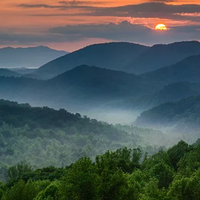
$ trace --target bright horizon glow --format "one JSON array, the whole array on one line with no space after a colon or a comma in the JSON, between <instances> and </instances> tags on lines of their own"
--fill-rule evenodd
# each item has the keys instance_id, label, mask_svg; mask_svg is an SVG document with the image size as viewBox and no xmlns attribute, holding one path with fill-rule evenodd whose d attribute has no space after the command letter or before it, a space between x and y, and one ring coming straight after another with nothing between
<instances>
[{"instance_id":1,"label":"bright horizon glow","mask_svg":"<svg viewBox=\"0 0 200 200\"><path fill-rule=\"evenodd\" d=\"M157 24L155 28L155 30L157 30L166 31L167 29L166 25L164 24Z\"/></svg>"}]
</instances>

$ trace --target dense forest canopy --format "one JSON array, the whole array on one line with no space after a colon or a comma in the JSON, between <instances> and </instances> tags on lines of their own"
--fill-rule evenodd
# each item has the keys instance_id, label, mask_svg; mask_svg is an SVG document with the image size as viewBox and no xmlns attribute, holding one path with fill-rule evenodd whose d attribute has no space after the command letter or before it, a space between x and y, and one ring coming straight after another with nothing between
<instances>
[{"instance_id":1,"label":"dense forest canopy","mask_svg":"<svg viewBox=\"0 0 200 200\"><path fill-rule=\"evenodd\" d=\"M23 163L10 167L7 172L8 181L0 184L0 199L5 200L60 200L64 199L77 200L139 200L156 199L169 200L173 199L178 200L199 200L200 194L199 188L200 172L199 164L200 160L200 145L198 140L194 145L189 145L183 141L180 142L167 150L161 150L153 155L143 154L139 148L132 149L126 148L121 148L115 151L107 151L105 154L97 156L94 161L87 157L82 157L74 163L68 166L61 168L49 167L33 170L31 166Z\"/></svg>"},{"instance_id":2,"label":"dense forest canopy","mask_svg":"<svg viewBox=\"0 0 200 200\"><path fill-rule=\"evenodd\" d=\"M62 167L70 164L80 158L80 157L87 156L94 160L96 155L102 154L107 150L115 150L122 147L136 148L140 147L143 151L147 151L152 154L158 151L159 147L164 145L168 146L172 145L171 141L165 140L164 134L160 131L158 131L129 126L116 125L112 125L82 116L79 114L73 114L63 109L56 110L46 107L32 107L28 104L19 104L15 102L0 100L0 177L2 181L7 179L5 172L10 166L15 165L20 162L30 163L34 168L51 166ZM157 142L152 138L157 137ZM176 141L180 139L178 138L173 140Z\"/></svg>"},{"instance_id":3,"label":"dense forest canopy","mask_svg":"<svg viewBox=\"0 0 200 200\"><path fill-rule=\"evenodd\" d=\"M200 43L195 41L149 46L121 42L92 45L76 51L51 61L38 69L31 69L17 68L12 71L5 69L0 69L0 97L6 100L0 100L0 200L172 200L200 200L200 167L200 138L199 134L200 124L200 69ZM53 51L45 47L38 47L42 51ZM6 48L6 51L21 50ZM22 102L21 104L7 100ZM118 117L120 124L116 122Z\"/></svg>"}]
</instances>

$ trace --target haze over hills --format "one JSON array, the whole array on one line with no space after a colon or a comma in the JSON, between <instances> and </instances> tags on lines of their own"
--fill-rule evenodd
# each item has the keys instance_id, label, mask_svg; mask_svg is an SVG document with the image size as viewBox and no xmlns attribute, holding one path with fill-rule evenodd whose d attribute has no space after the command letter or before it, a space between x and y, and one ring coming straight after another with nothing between
<instances>
[{"instance_id":1,"label":"haze over hills","mask_svg":"<svg viewBox=\"0 0 200 200\"><path fill-rule=\"evenodd\" d=\"M184 59L185 58L193 55L200 54L200 43L196 41L186 41L182 42L178 42L165 45L163 44L154 45L148 49L144 53L140 55L136 58L131 61L124 69L126 69L128 73L129 72L137 74L140 74L152 71L166 66L174 64Z\"/></svg>"},{"instance_id":2,"label":"haze over hills","mask_svg":"<svg viewBox=\"0 0 200 200\"><path fill-rule=\"evenodd\" d=\"M21 75L16 72L12 71L8 69L0 68L0 76L9 77L21 77L19 76Z\"/></svg>"},{"instance_id":3,"label":"haze over hills","mask_svg":"<svg viewBox=\"0 0 200 200\"><path fill-rule=\"evenodd\" d=\"M0 77L0 82L1 86L0 91L0 98L22 102L27 102L33 105L42 106L46 105L55 108L65 108L72 112L91 112L97 112L101 110L111 110L127 112L140 112L166 102L171 101L175 101L195 95L200 95L200 83L199 79L200 75L200 55L194 55L184 59L176 64L158 69L154 71L140 75L130 74L125 72L92 66L82 65L74 68L52 78L47 80L37 80L30 78L20 77L22 78L4 77ZM108 45L109 47L125 45L131 47L148 48L126 43L107 43L109 44L93 45L79 51L84 52L86 50L92 48L102 49ZM78 51L55 60L46 65L53 63L74 55L78 55ZM43 76L43 67L35 71L35 76ZM114 57L107 62L116 62ZM52 68L53 70L57 70L57 68Z\"/></svg>"},{"instance_id":4,"label":"haze over hills","mask_svg":"<svg viewBox=\"0 0 200 200\"><path fill-rule=\"evenodd\" d=\"M197 131L199 135L200 121L200 96L194 96L174 102L170 102L163 104L160 105L142 113L138 118L135 123L136 125L148 127L159 128L172 127L181 132L189 131L190 132Z\"/></svg>"},{"instance_id":5,"label":"haze over hills","mask_svg":"<svg viewBox=\"0 0 200 200\"><path fill-rule=\"evenodd\" d=\"M148 49L149 47L137 44L120 42L118 43L112 43L98 44L92 45L66 55L62 57L52 61L44 65L37 70L33 74L44 79L49 79L54 77L59 74L61 74L67 71L72 69L77 66L82 65L87 65L116 70L121 70L127 64L132 60L137 57Z\"/></svg>"},{"instance_id":6,"label":"haze over hills","mask_svg":"<svg viewBox=\"0 0 200 200\"><path fill-rule=\"evenodd\" d=\"M150 87L156 89L150 95L143 93L143 95L136 99L135 96L126 99L120 100L116 100L115 102L109 103L105 106L109 108L114 106L123 109L129 109L133 110L134 109L141 110L148 109L163 103L168 102L175 101L192 96L200 94L200 55L197 55L188 57L181 61L173 65L169 66L147 73L139 75L142 80L142 82Z\"/></svg>"},{"instance_id":7,"label":"haze over hills","mask_svg":"<svg viewBox=\"0 0 200 200\"><path fill-rule=\"evenodd\" d=\"M31 68L27 68L23 67L21 68L10 68L8 69L19 74L24 75L32 73L37 69Z\"/></svg>"},{"instance_id":8,"label":"haze over hills","mask_svg":"<svg viewBox=\"0 0 200 200\"><path fill-rule=\"evenodd\" d=\"M167 102L177 101L181 99L193 96L198 95L200 94L200 83L190 82L185 81L183 82L175 82L168 85L164 87L153 95L152 96L152 100L151 102L153 106L161 104Z\"/></svg>"},{"instance_id":9,"label":"haze over hills","mask_svg":"<svg viewBox=\"0 0 200 200\"><path fill-rule=\"evenodd\" d=\"M155 90L142 82L141 78L133 74L128 74L124 72L116 71L94 67L84 66L79 66L56 77L52 79L45 81L38 80L27 78L16 78L0 77L0 83L2 87L0 89L0 98L3 98L23 102L28 102L34 105L47 105L58 108L63 107L70 109L74 111L89 110L96 108L110 101L127 98L131 96L141 96L143 93L148 94Z\"/></svg>"},{"instance_id":10,"label":"haze over hills","mask_svg":"<svg viewBox=\"0 0 200 200\"><path fill-rule=\"evenodd\" d=\"M63 0L0 0L0 200L200 200L200 0ZM52 49L48 47L67 50L72 53ZM11 48L21 46L28 48ZM39 45L33 48L28 45Z\"/></svg>"},{"instance_id":11,"label":"haze over hills","mask_svg":"<svg viewBox=\"0 0 200 200\"><path fill-rule=\"evenodd\" d=\"M200 82L200 78L199 80L200 74L200 54L196 55L195 55L188 57L181 61L173 65L164 67L148 73L143 74L139 77L141 77L148 82L154 82L162 87L162 86L175 82L185 81L194 82Z\"/></svg>"},{"instance_id":12,"label":"haze over hills","mask_svg":"<svg viewBox=\"0 0 200 200\"><path fill-rule=\"evenodd\" d=\"M34 105L47 105L55 108L59 108L63 107L74 112L88 111L102 109L106 109L137 110L144 110L168 101L174 101L194 95L200 94L199 82L194 83L191 81L198 81L198 55L184 60L190 59L190 63L195 63L194 67L189 67L186 65L180 65L178 68L169 66L170 69L175 70L177 75L170 79L174 73L170 71L170 75L164 71L162 78L157 74L157 71L161 71L166 69L166 67L153 72L138 76L133 74L129 74L125 72L93 67L84 65L76 67L66 72L51 79L44 81L35 80L30 78L8 78L4 77L0 78L1 87L0 92L0 98L30 103ZM184 72L184 68L189 71ZM196 80L194 77L195 74Z\"/></svg>"},{"instance_id":13,"label":"haze over hills","mask_svg":"<svg viewBox=\"0 0 200 200\"><path fill-rule=\"evenodd\" d=\"M200 93L200 83L180 82L176 82L165 86L160 90L155 91L157 92L152 92L151 94L143 93L144 94L138 97L132 96L132 97L121 100L117 100L109 103L105 105L105 108L110 108L114 107L117 108L117 107L122 110L126 110L126 112L129 110L133 110L140 111L152 108L153 107L168 102L172 102L176 101L192 96L199 95Z\"/></svg>"},{"instance_id":14,"label":"haze over hills","mask_svg":"<svg viewBox=\"0 0 200 200\"><path fill-rule=\"evenodd\" d=\"M37 68L46 63L59 57L67 54L67 52L63 51L59 51L43 46L38 46L38 47L18 48L7 47L5 48L0 49L0 67L3 68L19 68L23 67L30 68Z\"/></svg>"}]
</instances>

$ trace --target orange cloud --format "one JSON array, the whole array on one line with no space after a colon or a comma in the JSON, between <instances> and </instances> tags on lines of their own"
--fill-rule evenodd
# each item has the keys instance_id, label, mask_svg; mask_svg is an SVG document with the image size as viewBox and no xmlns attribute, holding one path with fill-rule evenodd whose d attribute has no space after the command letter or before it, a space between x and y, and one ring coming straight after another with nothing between
<instances>
[{"instance_id":1,"label":"orange cloud","mask_svg":"<svg viewBox=\"0 0 200 200\"><path fill-rule=\"evenodd\" d=\"M31 36L33 34L38 36L38 41L39 42L43 42L39 38L43 38L43 36L52 37L48 35L48 29L56 27L75 26L82 27L79 25L105 25L111 22L117 24L125 20L134 24L145 26L151 29L158 23L165 23L168 27L185 26L189 24L193 26L200 24L200 4L199 0L145 0L87 0L39 0L0 0L0 31L5 35L9 33L16 35L27 35ZM90 38L79 40L79 44L85 44L95 40L93 36ZM104 38L99 36L96 40L101 41L109 40L105 37ZM62 41L61 45L67 42L71 45L75 41ZM31 39L27 36L27 44L31 44ZM55 41L54 43L58 47L59 41ZM114 34L113 38L109 38L110 41L116 37ZM35 40L32 44L37 44ZM194 32L195 28L190 30ZM76 49L78 45L77 42L76 45ZM47 40L46 43L50 44ZM28 37L30 41L28 43ZM197 37L193 35L192 37ZM195 4L197 5L190 5Z\"/></svg>"}]
</instances>

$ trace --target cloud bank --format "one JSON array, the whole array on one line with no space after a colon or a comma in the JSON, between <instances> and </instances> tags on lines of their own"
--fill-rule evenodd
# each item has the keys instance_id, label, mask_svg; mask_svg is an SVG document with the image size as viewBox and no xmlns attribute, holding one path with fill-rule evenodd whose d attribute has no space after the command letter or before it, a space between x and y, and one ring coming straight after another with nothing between
<instances>
[{"instance_id":1,"label":"cloud bank","mask_svg":"<svg viewBox=\"0 0 200 200\"><path fill-rule=\"evenodd\" d=\"M200 40L200 26L182 26L172 27L167 31L156 31L143 25L136 24L132 24L128 21L124 21L117 24L113 23L103 24L98 24L92 25L94 24L82 25L69 25L61 27L54 27L47 30L42 34L38 35L30 34L18 34L0 33L0 45L13 42L20 44L29 44L41 42L69 42L78 41L89 38L99 38L106 39L112 41L126 41L145 44L151 45L157 43L169 43L174 41L191 40Z\"/></svg>"}]
</instances>

